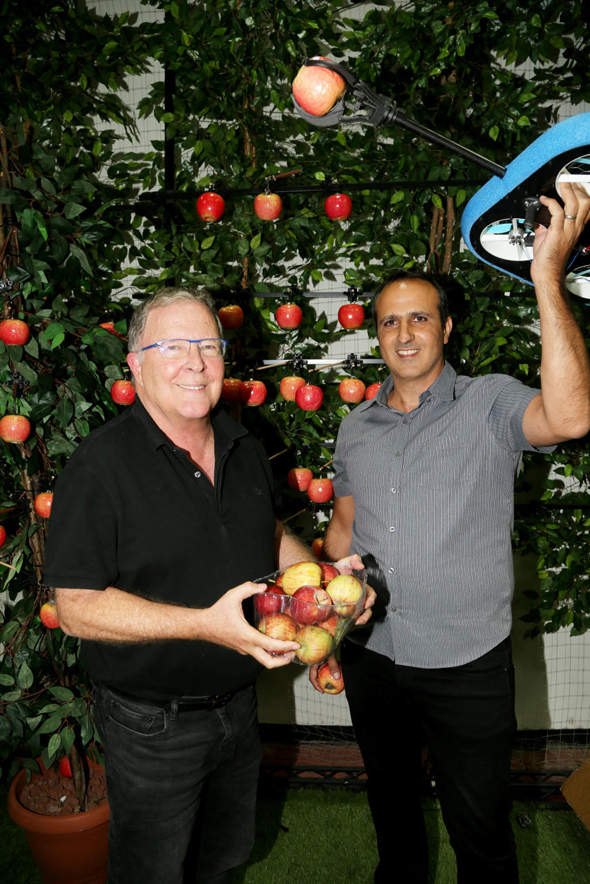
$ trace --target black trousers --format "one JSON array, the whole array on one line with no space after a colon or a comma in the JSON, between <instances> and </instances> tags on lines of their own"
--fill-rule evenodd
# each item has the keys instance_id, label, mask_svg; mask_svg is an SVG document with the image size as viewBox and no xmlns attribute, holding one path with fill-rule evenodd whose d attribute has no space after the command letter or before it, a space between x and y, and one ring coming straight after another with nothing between
<instances>
[{"instance_id":1,"label":"black trousers","mask_svg":"<svg viewBox=\"0 0 590 884\"><path fill-rule=\"evenodd\" d=\"M348 641L343 644L341 663L353 725L368 776L368 798L377 836L379 861L374 880L378 884L426 884L428 877L428 847L419 791L422 743L425 738L433 766L443 818L457 859L459 884L518 884L518 874L514 838L509 819L509 782L511 747L516 725L514 710L514 678L509 638L481 658L462 666L429 670L397 665L388 658Z\"/></svg>"}]
</instances>

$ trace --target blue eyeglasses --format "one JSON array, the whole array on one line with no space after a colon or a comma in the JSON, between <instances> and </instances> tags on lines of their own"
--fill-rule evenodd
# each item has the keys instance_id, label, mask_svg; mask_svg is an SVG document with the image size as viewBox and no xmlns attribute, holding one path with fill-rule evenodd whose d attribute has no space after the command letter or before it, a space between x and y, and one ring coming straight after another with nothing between
<instances>
[{"instance_id":1,"label":"blue eyeglasses","mask_svg":"<svg viewBox=\"0 0 590 884\"><path fill-rule=\"evenodd\" d=\"M202 358L206 359L213 358L220 358L224 356L227 348L227 341L222 339L212 338L194 340L184 339L171 339L160 341L142 348L138 351L141 352L157 347L163 358L170 359L176 359L187 358L190 352L191 344L196 344Z\"/></svg>"}]
</instances>

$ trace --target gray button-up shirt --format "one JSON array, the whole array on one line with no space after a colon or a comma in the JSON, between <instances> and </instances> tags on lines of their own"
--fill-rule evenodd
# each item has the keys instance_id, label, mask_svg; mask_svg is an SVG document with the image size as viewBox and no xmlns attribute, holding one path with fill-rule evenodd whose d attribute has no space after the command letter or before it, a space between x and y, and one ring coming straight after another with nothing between
<instances>
[{"instance_id":1,"label":"gray button-up shirt","mask_svg":"<svg viewBox=\"0 0 590 884\"><path fill-rule=\"evenodd\" d=\"M355 507L351 552L374 555L385 576L389 595L386 617L369 627L370 634L356 633L357 640L403 665L430 669L464 664L486 653L508 636L511 626L511 604L514 583L511 541L514 499L514 479L525 450L535 450L525 439L521 423L528 404L539 392L506 375L489 375L473 379L457 375L448 363L429 389L421 394L418 407L407 414L386 405L394 383L390 376L383 384L376 398L360 405L342 421L336 446L334 483L337 496L353 495Z\"/></svg>"}]
</instances>

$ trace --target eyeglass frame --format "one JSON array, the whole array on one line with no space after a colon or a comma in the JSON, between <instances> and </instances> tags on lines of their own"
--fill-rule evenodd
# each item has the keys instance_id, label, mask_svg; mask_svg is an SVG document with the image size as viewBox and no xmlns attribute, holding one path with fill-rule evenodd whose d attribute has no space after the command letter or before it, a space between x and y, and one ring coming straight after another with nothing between
<instances>
[{"instance_id":1,"label":"eyeglass frame","mask_svg":"<svg viewBox=\"0 0 590 884\"><path fill-rule=\"evenodd\" d=\"M157 348L159 349L161 345L174 341L181 341L189 344L189 351L184 358L188 358L190 354L190 344L197 344L199 354L202 359L223 358L225 354L225 350L220 356L208 356L201 351L200 344L205 341L216 341L221 342L226 349L228 345L227 339L208 337L203 339L184 339L180 338L164 339L142 348L137 352L141 352L158 347ZM161 355L165 358L161 352L159 351ZM175 357L167 357L171 359Z\"/></svg>"}]
</instances>

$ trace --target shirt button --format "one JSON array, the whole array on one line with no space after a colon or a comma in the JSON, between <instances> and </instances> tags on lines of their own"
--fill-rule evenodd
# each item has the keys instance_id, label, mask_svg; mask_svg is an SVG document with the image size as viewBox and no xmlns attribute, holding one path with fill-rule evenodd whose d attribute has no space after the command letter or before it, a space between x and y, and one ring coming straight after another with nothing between
<instances>
[{"instance_id":1,"label":"shirt button","mask_svg":"<svg viewBox=\"0 0 590 884\"><path fill-rule=\"evenodd\" d=\"M404 424L408 424L408 420L407 419L403 419L402 423Z\"/></svg>"},{"instance_id":2,"label":"shirt button","mask_svg":"<svg viewBox=\"0 0 590 884\"><path fill-rule=\"evenodd\" d=\"M200 478L201 477L201 473L200 471L196 471L194 474L195 479L196 478Z\"/></svg>"},{"instance_id":3,"label":"shirt button","mask_svg":"<svg viewBox=\"0 0 590 884\"><path fill-rule=\"evenodd\" d=\"M401 451L397 451L395 455L396 456L398 457L401 456L402 452Z\"/></svg>"},{"instance_id":4,"label":"shirt button","mask_svg":"<svg viewBox=\"0 0 590 884\"><path fill-rule=\"evenodd\" d=\"M395 568L394 567L390 567L392 568L389 568L389 573L392 574L395 572Z\"/></svg>"},{"instance_id":5,"label":"shirt button","mask_svg":"<svg viewBox=\"0 0 590 884\"><path fill-rule=\"evenodd\" d=\"M397 607L392 607L391 610L392 613L395 613L397 611Z\"/></svg>"},{"instance_id":6,"label":"shirt button","mask_svg":"<svg viewBox=\"0 0 590 884\"><path fill-rule=\"evenodd\" d=\"M396 488L392 488L391 491L393 494L397 493L397 489Z\"/></svg>"},{"instance_id":7,"label":"shirt button","mask_svg":"<svg viewBox=\"0 0 590 884\"><path fill-rule=\"evenodd\" d=\"M395 526L391 526L389 529L389 531L393 533L396 529Z\"/></svg>"}]
</instances>

